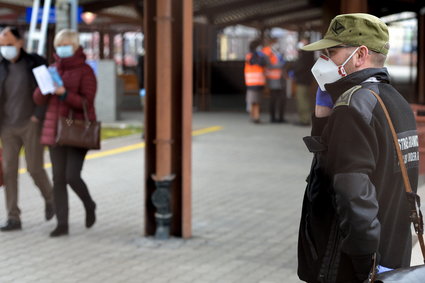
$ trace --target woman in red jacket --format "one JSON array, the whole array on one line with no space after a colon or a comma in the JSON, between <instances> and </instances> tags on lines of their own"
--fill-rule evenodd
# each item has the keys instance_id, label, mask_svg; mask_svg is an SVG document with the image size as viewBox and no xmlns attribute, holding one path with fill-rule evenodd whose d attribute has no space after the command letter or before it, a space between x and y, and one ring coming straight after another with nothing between
<instances>
[{"instance_id":1,"label":"woman in red jacket","mask_svg":"<svg viewBox=\"0 0 425 283\"><path fill-rule=\"evenodd\" d=\"M96 120L94 104L96 89L96 78L90 66L85 63L86 57L79 45L79 36L77 32L68 29L60 31L55 37L54 44L56 51L54 64L63 82L63 86L58 86L54 93L46 95L42 94L38 87L35 91L33 96L36 104L41 105L46 105L47 109L41 135L41 143L49 146L50 158L52 163L54 199L57 219L57 226L50 234L51 238L68 234L68 202L67 183L82 201L86 212L85 224L87 228L93 227L96 219L95 214L96 205L91 197L86 184L81 177L81 172L84 160L88 150L83 148L57 145L55 141L59 117L67 117L72 109L74 119L84 119L83 108L83 102L86 102L89 120Z\"/></svg>"}]
</instances>

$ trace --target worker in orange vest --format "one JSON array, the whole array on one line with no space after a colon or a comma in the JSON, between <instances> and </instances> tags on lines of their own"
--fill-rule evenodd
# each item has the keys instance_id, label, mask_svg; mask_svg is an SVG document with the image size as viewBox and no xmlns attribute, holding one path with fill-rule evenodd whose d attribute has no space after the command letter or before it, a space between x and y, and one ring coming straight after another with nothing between
<instances>
[{"instance_id":1,"label":"worker in orange vest","mask_svg":"<svg viewBox=\"0 0 425 283\"><path fill-rule=\"evenodd\" d=\"M252 122L256 123L260 123L260 108L261 98L263 94L265 85L266 84L265 69L267 63L266 57L262 52L257 50L260 45L260 40L255 40L250 43L249 49L250 51L246 56L244 72L245 78L245 82L247 89L246 100L247 106Z\"/></svg>"},{"instance_id":2,"label":"worker in orange vest","mask_svg":"<svg viewBox=\"0 0 425 283\"><path fill-rule=\"evenodd\" d=\"M283 72L282 72L284 63L283 59L281 55L278 51L278 39L274 37L268 39L266 45L261 51L266 55L267 63L265 74L266 74L267 87L270 93L270 104L269 102L270 122L273 123L281 123L285 122L284 115L285 108L286 102L286 81L283 77Z\"/></svg>"}]
</instances>

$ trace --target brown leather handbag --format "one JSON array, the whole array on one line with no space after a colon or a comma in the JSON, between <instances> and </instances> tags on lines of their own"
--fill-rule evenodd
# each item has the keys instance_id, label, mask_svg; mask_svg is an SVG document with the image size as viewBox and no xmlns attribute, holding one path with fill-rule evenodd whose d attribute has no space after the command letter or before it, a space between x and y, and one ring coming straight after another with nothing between
<instances>
[{"instance_id":1,"label":"brown leather handbag","mask_svg":"<svg viewBox=\"0 0 425 283\"><path fill-rule=\"evenodd\" d=\"M83 102L84 120L73 119L73 111L71 110L68 117L59 117L57 128L56 143L59 145L71 146L89 149L100 149L100 139L101 123L98 121L90 121L88 118L87 109L85 101Z\"/></svg>"},{"instance_id":2,"label":"brown leather handbag","mask_svg":"<svg viewBox=\"0 0 425 283\"><path fill-rule=\"evenodd\" d=\"M392 135L403 178L405 188L410 209L410 219L413 225L418 238L422 254L425 262L425 248L423 236L423 218L420 209L420 198L416 193L412 191L407 171L394 127L389 114L384 103L377 93L371 90L370 90L377 99L381 106L384 112L390 128ZM376 274L376 258L375 258L373 267L367 282L373 282L378 283L382 282L405 283L421 283L425 282L425 264L404 268L400 268L390 271Z\"/></svg>"}]
</instances>

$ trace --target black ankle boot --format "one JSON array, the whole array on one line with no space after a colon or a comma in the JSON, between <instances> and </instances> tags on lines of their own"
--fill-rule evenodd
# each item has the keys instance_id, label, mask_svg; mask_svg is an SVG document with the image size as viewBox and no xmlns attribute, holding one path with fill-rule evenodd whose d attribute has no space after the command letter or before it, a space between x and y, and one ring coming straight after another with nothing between
<instances>
[{"instance_id":1,"label":"black ankle boot","mask_svg":"<svg viewBox=\"0 0 425 283\"><path fill-rule=\"evenodd\" d=\"M86 227L89 228L93 226L96 220L95 209L96 211L96 204L94 201L91 206L88 208L86 208Z\"/></svg>"},{"instance_id":2,"label":"black ankle boot","mask_svg":"<svg viewBox=\"0 0 425 283\"><path fill-rule=\"evenodd\" d=\"M50 234L50 237L58 237L64 235L68 235L68 226L62 226L58 225Z\"/></svg>"}]
</instances>

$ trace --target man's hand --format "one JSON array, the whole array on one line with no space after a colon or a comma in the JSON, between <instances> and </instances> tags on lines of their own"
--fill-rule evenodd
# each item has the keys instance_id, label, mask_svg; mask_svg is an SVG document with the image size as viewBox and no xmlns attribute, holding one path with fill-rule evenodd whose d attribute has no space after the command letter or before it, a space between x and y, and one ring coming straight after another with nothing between
<instances>
[{"instance_id":1,"label":"man's hand","mask_svg":"<svg viewBox=\"0 0 425 283\"><path fill-rule=\"evenodd\" d=\"M33 122L38 123L39 121L39 119L35 116L34 115L30 117L30 120Z\"/></svg>"}]
</instances>

